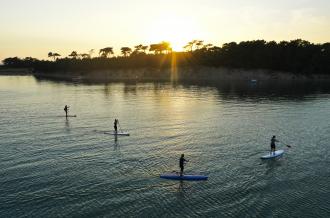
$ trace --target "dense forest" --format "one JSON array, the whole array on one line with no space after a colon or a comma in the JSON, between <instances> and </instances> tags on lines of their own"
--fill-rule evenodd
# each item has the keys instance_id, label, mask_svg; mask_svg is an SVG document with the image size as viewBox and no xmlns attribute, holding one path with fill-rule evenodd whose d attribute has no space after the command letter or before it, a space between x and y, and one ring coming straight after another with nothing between
<instances>
[{"instance_id":1,"label":"dense forest","mask_svg":"<svg viewBox=\"0 0 330 218\"><path fill-rule=\"evenodd\" d=\"M114 56L113 47L109 47L103 48L98 51L97 57L93 56L95 50L93 49L87 53L80 54L74 50L66 57L60 59L61 55L55 52L49 52L48 56L51 60L40 60L30 57L23 58L13 57L4 59L3 63L5 67L22 68L30 68L37 72L49 73L54 72L85 72L97 70L132 68L169 68L174 64L179 67L192 67L199 66L220 67L250 69L265 69L296 73L297 74L326 74L330 75L330 43L318 44L314 44L304 40L298 39L297 40L276 42L272 41L267 42L263 40L245 41L238 43L234 42L226 43L220 47L209 44L205 44L200 40L194 40L190 42L184 47L186 51L180 52L173 52L168 42L162 42L158 44L151 44L150 46L138 45L133 48L127 47L122 47L120 56Z\"/></svg>"}]
</instances>

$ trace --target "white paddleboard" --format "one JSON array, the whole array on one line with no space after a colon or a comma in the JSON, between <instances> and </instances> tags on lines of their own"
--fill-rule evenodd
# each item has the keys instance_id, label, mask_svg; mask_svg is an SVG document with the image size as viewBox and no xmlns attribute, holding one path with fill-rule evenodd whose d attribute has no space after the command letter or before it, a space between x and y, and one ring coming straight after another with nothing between
<instances>
[{"instance_id":1,"label":"white paddleboard","mask_svg":"<svg viewBox=\"0 0 330 218\"><path fill-rule=\"evenodd\" d=\"M127 132L121 132L117 131L119 132L111 131L105 131L104 134L114 135L121 136L128 136L131 135Z\"/></svg>"},{"instance_id":2,"label":"white paddleboard","mask_svg":"<svg viewBox=\"0 0 330 218\"><path fill-rule=\"evenodd\" d=\"M274 152L269 152L268 154L261 157L261 159L269 159L278 157L282 155L283 155L284 151L285 150L278 150Z\"/></svg>"}]
</instances>

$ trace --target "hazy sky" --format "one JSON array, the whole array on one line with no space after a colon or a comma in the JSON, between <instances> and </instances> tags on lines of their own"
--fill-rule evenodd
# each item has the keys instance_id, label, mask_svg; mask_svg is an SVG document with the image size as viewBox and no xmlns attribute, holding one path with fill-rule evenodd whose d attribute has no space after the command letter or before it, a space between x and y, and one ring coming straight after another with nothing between
<instances>
[{"instance_id":1,"label":"hazy sky","mask_svg":"<svg viewBox=\"0 0 330 218\"><path fill-rule=\"evenodd\" d=\"M170 41L174 49L178 50L189 41L193 39L201 39L208 43L219 45L226 42L258 39L273 40L279 41L300 38L317 43L330 41L330 0L161 0L54 0L0 0L0 60L10 56L46 58L49 51L57 52L66 57L71 51L75 50L79 53L84 53L92 49L98 49L109 46L114 47L115 52L119 53L121 47L126 46L132 47L138 44L146 44L157 43L163 40Z\"/></svg>"}]
</instances>

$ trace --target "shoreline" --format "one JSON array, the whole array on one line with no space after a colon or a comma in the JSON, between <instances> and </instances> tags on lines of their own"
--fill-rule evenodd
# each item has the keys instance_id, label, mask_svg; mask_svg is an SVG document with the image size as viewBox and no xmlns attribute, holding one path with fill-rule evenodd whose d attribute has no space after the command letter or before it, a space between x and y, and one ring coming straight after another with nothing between
<instances>
[{"instance_id":1,"label":"shoreline","mask_svg":"<svg viewBox=\"0 0 330 218\"><path fill-rule=\"evenodd\" d=\"M33 70L28 68L8 68L0 67L0 75L7 76L16 76L29 75L33 75Z\"/></svg>"},{"instance_id":2,"label":"shoreline","mask_svg":"<svg viewBox=\"0 0 330 218\"><path fill-rule=\"evenodd\" d=\"M252 82L265 81L330 81L330 75L323 74L303 75L286 72L277 71L262 69L250 70L234 68L225 68L221 67L217 68L213 67L206 67L202 66L200 67L182 67L174 69L167 68L163 69L146 68L130 69L118 69L102 70L73 72L36 72L32 69L24 68L0 68L0 75L13 76L19 76L30 75L40 79L59 80L78 82L106 82L135 81L158 82L174 82L197 81L206 82L235 81L248 81Z\"/></svg>"}]
</instances>

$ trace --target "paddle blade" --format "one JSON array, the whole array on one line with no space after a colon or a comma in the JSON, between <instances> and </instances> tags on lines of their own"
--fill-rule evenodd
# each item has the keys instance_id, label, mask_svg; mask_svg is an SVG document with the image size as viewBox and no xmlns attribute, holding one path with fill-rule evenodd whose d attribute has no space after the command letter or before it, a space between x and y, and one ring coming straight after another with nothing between
<instances>
[{"instance_id":1,"label":"paddle blade","mask_svg":"<svg viewBox=\"0 0 330 218\"><path fill-rule=\"evenodd\" d=\"M291 148L291 145L285 145L289 148Z\"/></svg>"}]
</instances>

